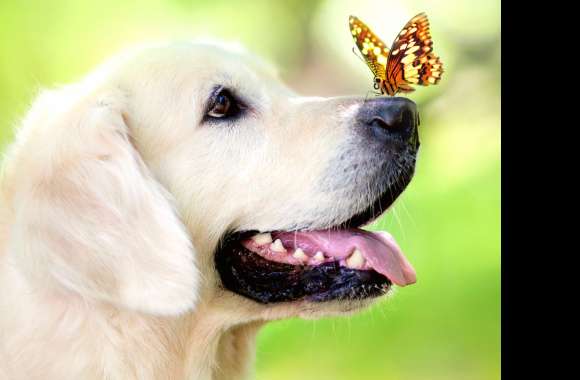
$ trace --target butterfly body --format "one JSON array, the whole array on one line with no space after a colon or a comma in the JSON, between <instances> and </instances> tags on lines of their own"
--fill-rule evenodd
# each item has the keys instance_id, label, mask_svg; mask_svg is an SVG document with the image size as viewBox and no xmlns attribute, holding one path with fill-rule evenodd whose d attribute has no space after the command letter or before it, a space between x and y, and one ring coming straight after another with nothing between
<instances>
[{"instance_id":1,"label":"butterfly body","mask_svg":"<svg viewBox=\"0 0 580 380\"><path fill-rule=\"evenodd\" d=\"M374 87L382 93L392 96L400 92L406 93L414 91L413 85L429 86L438 83L443 72L442 64L439 58L433 51L433 42L431 38L428 19L424 13L420 13L411 19L404 27L395 39L390 49L372 32L368 26L355 16L349 16L349 26L355 43L373 74L375 78Z\"/></svg>"}]
</instances>

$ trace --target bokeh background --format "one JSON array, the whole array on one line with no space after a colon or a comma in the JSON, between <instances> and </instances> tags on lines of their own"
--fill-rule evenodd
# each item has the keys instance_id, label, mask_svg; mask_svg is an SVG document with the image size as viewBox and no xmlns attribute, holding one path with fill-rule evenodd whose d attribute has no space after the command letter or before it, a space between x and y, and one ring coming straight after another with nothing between
<instances>
[{"instance_id":1,"label":"bokeh background","mask_svg":"<svg viewBox=\"0 0 580 380\"><path fill-rule=\"evenodd\" d=\"M259 335L255 378L259 380L323 379L499 379L500 359L500 0L478 1L446 0L392 0L226 1L146 0L52 1L2 0L0 4L0 145L3 149L39 88L75 81L107 57L132 44L150 41L211 37L240 42L279 67L281 76L293 89L306 95L334 96L367 93L372 87L370 72L351 50L353 45L348 29L348 14L359 15L389 46L401 27L415 14L423 10L429 15L435 49L447 69L439 86L418 89L409 97L418 103L421 114L421 149L415 178L392 211L369 228L387 229L394 234L418 272L418 284L398 290L392 299L356 316L315 321L291 320L272 323Z\"/></svg>"}]
</instances>

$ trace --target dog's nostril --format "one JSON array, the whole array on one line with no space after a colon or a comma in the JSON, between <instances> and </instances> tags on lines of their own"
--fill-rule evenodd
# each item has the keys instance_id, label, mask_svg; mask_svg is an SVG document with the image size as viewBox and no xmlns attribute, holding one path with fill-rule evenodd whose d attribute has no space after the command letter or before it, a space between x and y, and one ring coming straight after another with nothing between
<instances>
[{"instance_id":1,"label":"dog's nostril","mask_svg":"<svg viewBox=\"0 0 580 380\"><path fill-rule=\"evenodd\" d=\"M367 130L375 138L382 142L393 141L393 139L404 142L410 142L411 137L416 131L419 120L416 106L412 101L402 98L379 98L374 101L365 103L364 108L361 109L361 120L366 127L371 127Z\"/></svg>"},{"instance_id":2,"label":"dog's nostril","mask_svg":"<svg viewBox=\"0 0 580 380\"><path fill-rule=\"evenodd\" d=\"M383 118L376 116L372 118L370 122L371 125L386 129L391 128Z\"/></svg>"},{"instance_id":3,"label":"dog's nostril","mask_svg":"<svg viewBox=\"0 0 580 380\"><path fill-rule=\"evenodd\" d=\"M415 126L415 122L414 113L410 110L407 109L402 112L400 117L401 121L400 121L399 125L404 127L408 126L412 127Z\"/></svg>"},{"instance_id":4,"label":"dog's nostril","mask_svg":"<svg viewBox=\"0 0 580 380\"><path fill-rule=\"evenodd\" d=\"M379 127L385 129L395 131L400 129L404 129L415 126L415 119L413 113L409 110L403 110L405 111L388 114L381 116L375 116L371 118L370 123L373 126Z\"/></svg>"}]
</instances>

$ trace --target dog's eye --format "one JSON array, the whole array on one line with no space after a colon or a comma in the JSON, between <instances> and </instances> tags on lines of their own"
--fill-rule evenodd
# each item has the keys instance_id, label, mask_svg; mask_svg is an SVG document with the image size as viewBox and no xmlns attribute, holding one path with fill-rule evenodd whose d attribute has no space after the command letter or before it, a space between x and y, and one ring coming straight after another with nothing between
<instances>
[{"instance_id":1,"label":"dog's eye","mask_svg":"<svg viewBox=\"0 0 580 380\"><path fill-rule=\"evenodd\" d=\"M240 114L243 107L240 103L227 89L219 88L215 93L210 102L209 108L206 114L208 118L216 119L220 119L236 117Z\"/></svg>"}]
</instances>

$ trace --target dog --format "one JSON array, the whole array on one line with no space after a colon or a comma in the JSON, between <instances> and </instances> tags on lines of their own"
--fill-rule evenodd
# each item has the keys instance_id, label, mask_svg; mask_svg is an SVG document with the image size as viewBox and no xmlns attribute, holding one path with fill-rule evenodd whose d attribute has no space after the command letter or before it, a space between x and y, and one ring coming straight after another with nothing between
<instances>
[{"instance_id":1,"label":"dog","mask_svg":"<svg viewBox=\"0 0 580 380\"><path fill-rule=\"evenodd\" d=\"M268 321L291 317L313 318L354 313L391 293L393 285L405 286L416 282L414 270L390 234L360 229L388 210L412 179L419 145L417 104L400 97L300 97L282 84L272 66L235 45L199 42L181 42L135 48L110 60L77 83L42 92L31 106L4 158L0 183L0 379L240 379L251 375L256 333Z\"/></svg>"}]
</instances>

